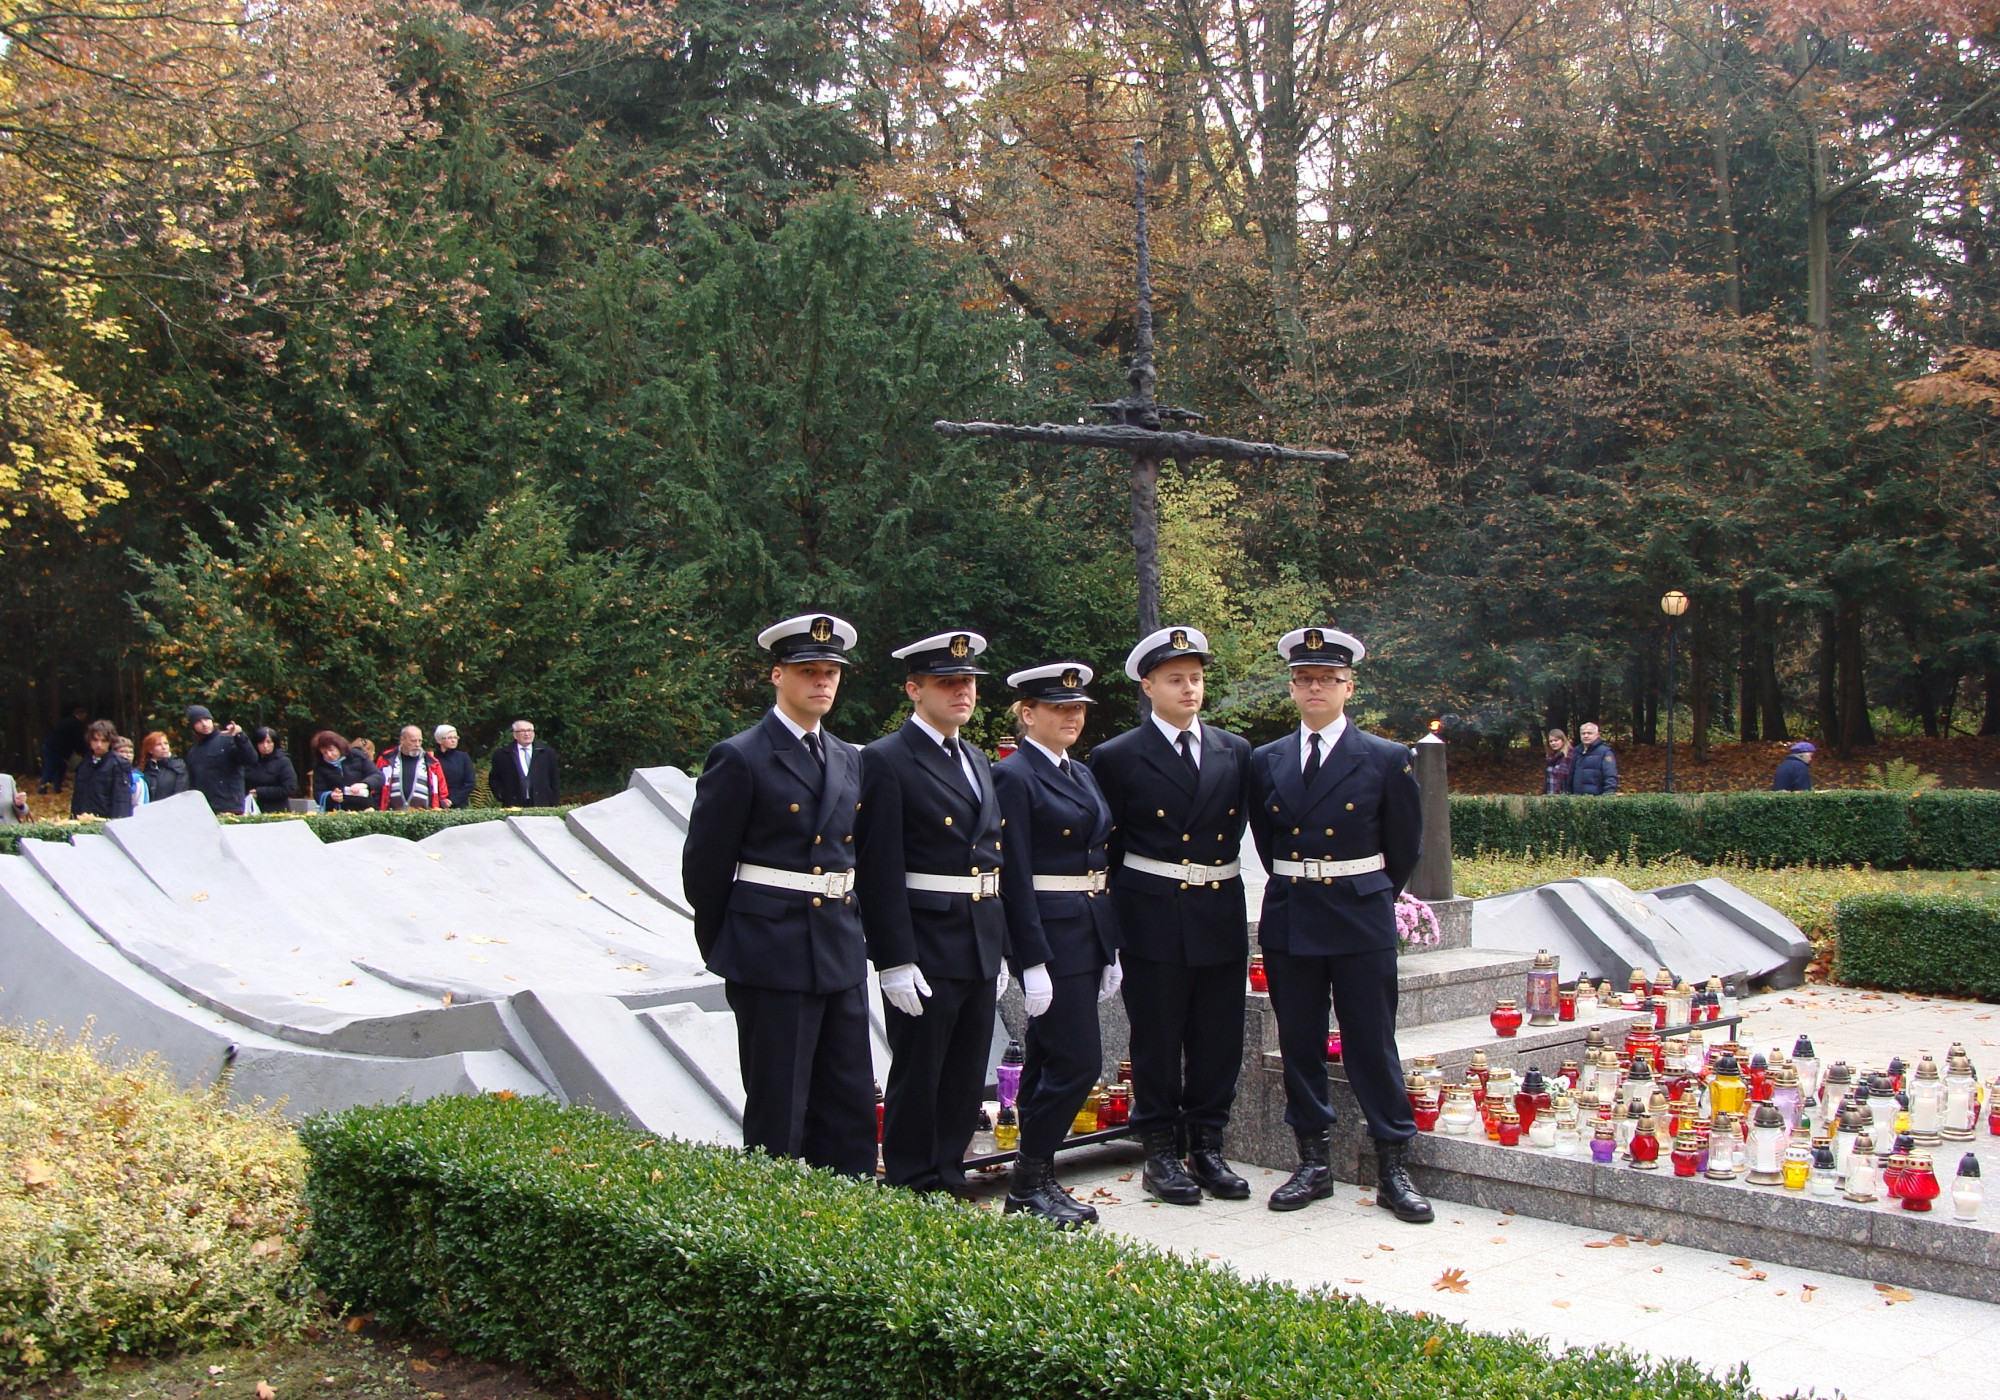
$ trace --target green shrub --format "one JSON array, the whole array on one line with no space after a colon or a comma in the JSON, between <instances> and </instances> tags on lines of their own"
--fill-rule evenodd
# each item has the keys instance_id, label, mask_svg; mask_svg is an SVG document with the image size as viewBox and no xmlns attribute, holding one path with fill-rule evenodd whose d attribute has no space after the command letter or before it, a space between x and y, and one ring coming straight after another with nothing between
<instances>
[{"instance_id":1,"label":"green shrub","mask_svg":"<svg viewBox=\"0 0 2000 1400\"><path fill-rule=\"evenodd\" d=\"M1980 790L1912 791L1838 790L1805 794L1750 792L1689 795L1637 794L1608 797L1455 796L1450 800L1454 853L1466 858L1484 851L1514 855L1567 850L1601 860L1614 856L1650 862L1681 854L1707 864L1739 859L1750 864L1982 869L2000 865L2000 792Z\"/></svg>"},{"instance_id":2,"label":"green shrub","mask_svg":"<svg viewBox=\"0 0 2000 1400\"><path fill-rule=\"evenodd\" d=\"M314 1230L310 1266L332 1296L397 1328L423 1328L467 1352L561 1374L617 1396L1011 1397L1356 1396L1519 1398L1749 1397L1747 1375L1720 1383L1687 1362L1650 1363L1613 1350L1557 1354L1522 1336L1501 1338L1331 1295L1254 1282L1103 1234L1062 1235L1038 1223L852 1182L789 1162L650 1138L589 1110L493 1096L352 1111L306 1124Z\"/></svg>"},{"instance_id":3,"label":"green shrub","mask_svg":"<svg viewBox=\"0 0 2000 1400\"><path fill-rule=\"evenodd\" d=\"M2000 1001L2000 904L1984 899L1942 895L1868 894L1840 899L1835 915L1835 974L1841 982L1906 992L1968 996L1987 1001Z\"/></svg>"},{"instance_id":4,"label":"green shrub","mask_svg":"<svg viewBox=\"0 0 2000 1400\"><path fill-rule=\"evenodd\" d=\"M104 1357L257 1342L300 1326L316 1311L300 1258L306 1223L301 1197L307 1161L293 1131L273 1114L224 1106L215 1095L186 1093L152 1060L112 1064L90 1042L0 1032L0 1258L0 1383L16 1385L101 1361Z\"/></svg>"},{"instance_id":5,"label":"green shrub","mask_svg":"<svg viewBox=\"0 0 2000 1400\"><path fill-rule=\"evenodd\" d=\"M415 840L458 825L504 819L513 815L559 816L575 809L571 807L524 809L488 806L469 810L333 812L307 815L267 814L248 816L224 816L218 819L229 826L303 820L322 841L332 842L370 834L384 834ZM0 853L17 853L19 840L26 838L67 841L77 834L102 834L105 824L100 821L43 821L0 828Z\"/></svg>"}]
</instances>

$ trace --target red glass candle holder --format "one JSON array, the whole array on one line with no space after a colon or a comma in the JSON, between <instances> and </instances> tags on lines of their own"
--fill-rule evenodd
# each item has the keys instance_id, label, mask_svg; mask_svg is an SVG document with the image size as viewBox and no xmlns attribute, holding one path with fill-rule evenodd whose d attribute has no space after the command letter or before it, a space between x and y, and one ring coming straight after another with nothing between
<instances>
[{"instance_id":1,"label":"red glass candle holder","mask_svg":"<svg viewBox=\"0 0 2000 1400\"><path fill-rule=\"evenodd\" d=\"M1490 1016L1489 1020L1496 1035L1502 1038L1511 1038L1515 1036L1523 1022L1523 1014L1512 999L1500 999Z\"/></svg>"},{"instance_id":2,"label":"red glass candle holder","mask_svg":"<svg viewBox=\"0 0 2000 1400\"><path fill-rule=\"evenodd\" d=\"M1252 956L1248 969L1248 981L1250 989L1253 993L1268 993L1268 978L1261 954Z\"/></svg>"},{"instance_id":3,"label":"red glass candle holder","mask_svg":"<svg viewBox=\"0 0 2000 1400\"><path fill-rule=\"evenodd\" d=\"M1105 1101L1099 1118L1105 1127L1120 1127L1130 1125L1130 1089L1120 1082L1107 1088Z\"/></svg>"},{"instance_id":4,"label":"red glass candle holder","mask_svg":"<svg viewBox=\"0 0 2000 1400\"><path fill-rule=\"evenodd\" d=\"M1572 1022L1576 1021L1578 991L1573 987L1559 990L1558 995L1558 1022Z\"/></svg>"},{"instance_id":5,"label":"red glass candle holder","mask_svg":"<svg viewBox=\"0 0 2000 1400\"><path fill-rule=\"evenodd\" d=\"M1665 996L1655 995L1651 1000L1650 1010L1652 1011L1654 1025L1656 1029L1664 1029L1668 1023L1668 1002Z\"/></svg>"},{"instance_id":6,"label":"red glass candle holder","mask_svg":"<svg viewBox=\"0 0 2000 1400\"><path fill-rule=\"evenodd\" d=\"M1930 1212L1932 1201L1938 1198L1941 1189L1933 1167L1927 1157L1920 1157L1903 1173L1899 1192L1904 1210Z\"/></svg>"},{"instance_id":7,"label":"red glass candle holder","mask_svg":"<svg viewBox=\"0 0 2000 1400\"><path fill-rule=\"evenodd\" d=\"M1329 1062L1338 1063L1342 1061L1342 1051L1341 1034L1337 1029L1329 1033L1326 1045L1326 1057Z\"/></svg>"},{"instance_id":8,"label":"red glass candle holder","mask_svg":"<svg viewBox=\"0 0 2000 1400\"><path fill-rule=\"evenodd\" d=\"M1988 1117L1989 1133L1994 1136L2000 1136L2000 1094L1996 1094L1994 1103L1989 1110Z\"/></svg>"},{"instance_id":9,"label":"red glass candle holder","mask_svg":"<svg viewBox=\"0 0 2000 1400\"><path fill-rule=\"evenodd\" d=\"M1518 1146L1521 1138L1522 1126L1518 1116L1511 1113L1503 1113L1497 1120L1497 1140L1502 1147Z\"/></svg>"},{"instance_id":10,"label":"red glass candle holder","mask_svg":"<svg viewBox=\"0 0 2000 1400\"><path fill-rule=\"evenodd\" d=\"M1435 1094L1428 1092L1419 1095L1414 1111L1416 1125L1420 1131L1430 1132L1436 1129L1441 1111L1441 1104Z\"/></svg>"},{"instance_id":11,"label":"red glass candle holder","mask_svg":"<svg viewBox=\"0 0 2000 1400\"><path fill-rule=\"evenodd\" d=\"M1656 1167L1659 1155L1659 1143L1656 1135L1642 1127L1633 1137L1630 1147L1631 1159L1636 1167L1647 1168Z\"/></svg>"}]
</instances>

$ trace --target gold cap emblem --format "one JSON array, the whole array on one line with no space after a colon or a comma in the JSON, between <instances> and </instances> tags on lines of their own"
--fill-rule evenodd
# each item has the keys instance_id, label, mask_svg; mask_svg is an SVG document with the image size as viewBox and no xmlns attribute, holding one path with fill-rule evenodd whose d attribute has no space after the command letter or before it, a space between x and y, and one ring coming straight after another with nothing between
<instances>
[{"instance_id":1,"label":"gold cap emblem","mask_svg":"<svg viewBox=\"0 0 2000 1400\"><path fill-rule=\"evenodd\" d=\"M1176 650L1186 650L1192 648L1187 632L1182 629L1175 629L1171 634L1169 641L1170 646Z\"/></svg>"},{"instance_id":2,"label":"gold cap emblem","mask_svg":"<svg viewBox=\"0 0 2000 1400\"><path fill-rule=\"evenodd\" d=\"M969 637L963 634L957 634L952 637L949 647L950 654L955 658L965 658L969 652Z\"/></svg>"},{"instance_id":3,"label":"gold cap emblem","mask_svg":"<svg viewBox=\"0 0 2000 1400\"><path fill-rule=\"evenodd\" d=\"M1304 640L1306 648L1310 651L1322 650L1325 644L1323 633L1318 629L1307 629Z\"/></svg>"},{"instance_id":4,"label":"gold cap emblem","mask_svg":"<svg viewBox=\"0 0 2000 1400\"><path fill-rule=\"evenodd\" d=\"M1061 686L1066 689L1073 690L1080 688L1082 683L1080 671L1075 668L1068 668L1061 674Z\"/></svg>"},{"instance_id":5,"label":"gold cap emblem","mask_svg":"<svg viewBox=\"0 0 2000 1400\"><path fill-rule=\"evenodd\" d=\"M814 619L811 625L810 635L814 642L825 643L831 640L833 633L832 618L822 616Z\"/></svg>"}]
</instances>

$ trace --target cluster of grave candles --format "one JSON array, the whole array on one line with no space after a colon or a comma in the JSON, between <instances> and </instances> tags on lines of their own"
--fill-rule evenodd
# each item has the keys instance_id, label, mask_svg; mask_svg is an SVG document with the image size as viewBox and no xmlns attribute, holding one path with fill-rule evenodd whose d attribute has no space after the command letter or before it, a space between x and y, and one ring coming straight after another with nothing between
<instances>
[{"instance_id":1,"label":"cluster of grave candles","mask_svg":"<svg viewBox=\"0 0 2000 1400\"><path fill-rule=\"evenodd\" d=\"M1963 1044L1951 1044L1943 1071L1929 1054L1911 1071L1897 1058L1882 1072L1858 1071L1842 1061L1822 1065L1808 1036L1799 1036L1791 1051L1749 1054L1735 1041L1704 1044L1699 1035L1665 1037L1643 1026L1625 1033L1622 1049L1611 1046L1601 1026L1590 1028L1582 1061L1567 1058L1552 1077L1531 1066L1517 1078L1511 1068L1490 1068L1484 1051L1475 1051L1463 1082L1447 1085L1434 1056L1419 1057L1406 1080L1420 1130L1460 1135L1480 1133L1501 1146L1537 1148L1602 1164L1774 1187L1862 1203L1884 1200L1911 1211L1928 1211L1944 1192L1932 1156L1944 1142L1971 1141L1983 1118L1990 1133L2000 1137L2000 1079L1984 1088ZM1948 1196L1955 1219L1976 1220L1983 1197L1978 1159L1970 1150L1962 1155Z\"/></svg>"},{"instance_id":2,"label":"cluster of grave candles","mask_svg":"<svg viewBox=\"0 0 2000 1400\"><path fill-rule=\"evenodd\" d=\"M1675 979L1667 969L1661 969L1650 980L1642 969L1633 969L1627 989L1620 994L1607 979L1594 983L1587 972L1567 987L1559 983L1556 959L1545 950L1537 953L1527 979L1524 999L1499 998L1489 1019L1497 1036L1511 1039L1523 1025L1543 1027L1576 1020L1602 1009L1649 1013L1658 1029L1717 1021L1733 1012L1734 1002L1720 977L1711 977L1703 988Z\"/></svg>"}]
</instances>

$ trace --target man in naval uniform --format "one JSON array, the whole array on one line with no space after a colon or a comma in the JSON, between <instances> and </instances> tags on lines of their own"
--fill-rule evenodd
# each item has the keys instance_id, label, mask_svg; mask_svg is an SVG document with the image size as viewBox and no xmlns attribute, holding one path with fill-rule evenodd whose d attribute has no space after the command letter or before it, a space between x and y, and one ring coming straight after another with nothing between
<instances>
[{"instance_id":1,"label":"man in naval uniform","mask_svg":"<svg viewBox=\"0 0 2000 1400\"><path fill-rule=\"evenodd\" d=\"M857 633L849 623L829 615L806 615L775 624L756 638L771 654L775 705L757 724L712 748L697 782L684 850L683 886L693 910L696 940L709 969L721 978L736 1021L744 1096L744 1146L872 1180L876 1161L873 1083L866 994L866 953L854 884L855 826L860 798L860 750L825 731L822 720L832 706Z\"/></svg>"},{"instance_id":2,"label":"man in naval uniform","mask_svg":"<svg viewBox=\"0 0 2000 1400\"><path fill-rule=\"evenodd\" d=\"M857 821L858 889L869 956L878 970L892 1062L885 1093L882 1152L887 1182L922 1192L966 1192L963 1163L983 1098L1007 931L1000 898L1002 815L985 754L958 736L977 703L978 658L987 644L976 632L956 631L925 638L891 653L906 663L905 689L914 713L901 729L864 747L861 757L861 807ZM1052 994L1044 968L1038 983L1024 976L1030 1017L1046 1012Z\"/></svg>"},{"instance_id":3,"label":"man in naval uniform","mask_svg":"<svg viewBox=\"0 0 2000 1400\"><path fill-rule=\"evenodd\" d=\"M1249 1184L1229 1167L1221 1152L1242 1058L1248 946L1245 896L1238 856L1249 804L1250 744L1200 720L1209 642L1196 628L1170 626L1145 637L1129 653L1125 668L1151 701L1152 715L1139 726L1094 747L1089 764L1111 809L1110 887L1123 939L1123 994L1129 1022L1134 1101L1131 1125L1145 1147L1144 1188L1163 1202L1196 1206L1204 1190L1220 1199L1246 1199Z\"/></svg>"},{"instance_id":4,"label":"man in naval uniform","mask_svg":"<svg viewBox=\"0 0 2000 1400\"><path fill-rule=\"evenodd\" d=\"M1408 748L1363 732L1343 714L1365 649L1359 639L1326 627L1290 631L1278 642L1301 723L1296 731L1256 750L1252 764L1251 828L1269 876L1258 935L1280 1037L1288 1120L1296 1135L1302 1164L1268 1201L1271 1210L1294 1210L1333 1193L1329 1131L1334 1119L1325 1060L1330 1001L1341 1028L1344 1066L1374 1143L1378 1169L1377 1203L1409 1223L1431 1222L1432 1206L1415 1188L1403 1163L1404 1145L1416 1133L1395 1038L1399 943L1393 905L1418 863L1421 829L1418 789Z\"/></svg>"}]
</instances>

